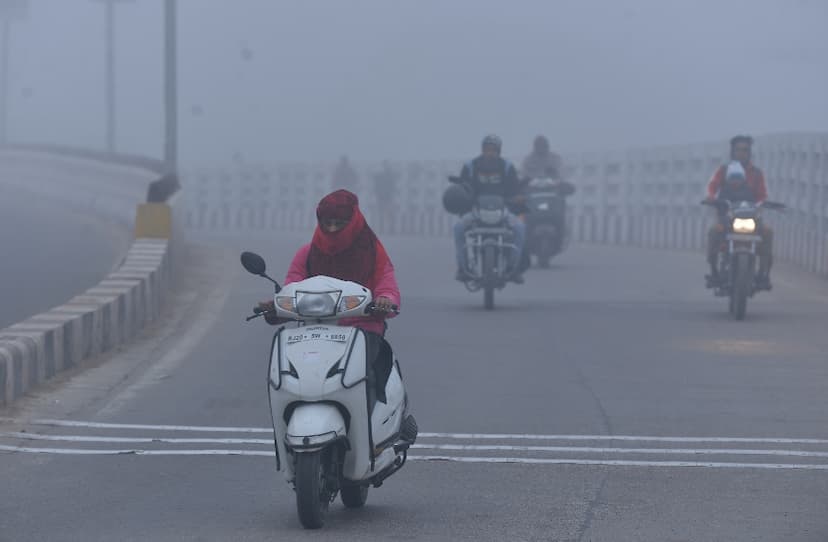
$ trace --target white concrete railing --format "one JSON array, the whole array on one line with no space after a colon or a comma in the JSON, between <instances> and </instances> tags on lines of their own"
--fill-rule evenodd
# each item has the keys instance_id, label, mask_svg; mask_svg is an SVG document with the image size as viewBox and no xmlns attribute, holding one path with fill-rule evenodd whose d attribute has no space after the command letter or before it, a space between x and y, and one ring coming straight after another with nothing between
<instances>
[{"instance_id":1,"label":"white concrete railing","mask_svg":"<svg viewBox=\"0 0 828 542\"><path fill-rule=\"evenodd\" d=\"M656 248L699 249L705 245L707 225L712 217L710 210L699 205L712 172L726 159L727 142L655 148L648 150L586 154L566 156L567 176L579 189L571 199L573 239L582 242L622 244ZM188 229L219 232L242 232L259 230L286 231L307 230L313 226L315 204L330 188L331 164L285 163L268 166L237 168L220 171L194 171L183 177L185 224ZM775 251L780 258L798 263L812 271L828 274L828 134L779 134L757 138L754 161L765 170L771 198L791 207L785 214L766 213L768 222L777 230ZM416 235L447 235L455 219L442 209L441 198L448 176L459 172L463 160L393 163L400 175L398 193L389 224L379 223L372 176L379 168L379 164L355 164L363 180L359 192L366 215L379 231Z\"/></svg>"},{"instance_id":2,"label":"white concrete railing","mask_svg":"<svg viewBox=\"0 0 828 542\"><path fill-rule=\"evenodd\" d=\"M144 326L159 316L163 300L172 280L172 259L170 239L135 239L118 268L98 284L57 307L0 330L0 406L8 404L61 371L77 366L86 360L113 349L135 337ZM145 201L149 184L159 177L158 173L142 168L41 152L0 150L0 189L11 186L17 191L25 191L38 197L55 199L62 204L114 219L131 228L136 215L136 206Z\"/></svg>"}]
</instances>

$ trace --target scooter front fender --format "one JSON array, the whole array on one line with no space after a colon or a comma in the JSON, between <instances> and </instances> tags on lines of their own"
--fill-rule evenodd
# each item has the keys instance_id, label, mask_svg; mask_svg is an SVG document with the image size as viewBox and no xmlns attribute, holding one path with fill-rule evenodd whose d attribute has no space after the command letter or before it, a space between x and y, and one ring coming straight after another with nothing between
<instances>
[{"instance_id":1,"label":"scooter front fender","mask_svg":"<svg viewBox=\"0 0 828 542\"><path fill-rule=\"evenodd\" d=\"M285 437L285 445L289 448L296 451L311 451L321 449L332 442L347 437L345 421L341 413L334 405L321 403L308 403L299 406L294 410L289 421Z\"/></svg>"}]
</instances>

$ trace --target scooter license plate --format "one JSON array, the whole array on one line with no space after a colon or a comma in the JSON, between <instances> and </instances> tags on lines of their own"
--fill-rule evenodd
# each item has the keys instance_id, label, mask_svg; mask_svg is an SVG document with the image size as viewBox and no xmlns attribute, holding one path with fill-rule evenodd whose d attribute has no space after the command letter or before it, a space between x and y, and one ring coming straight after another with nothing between
<instances>
[{"instance_id":1,"label":"scooter license plate","mask_svg":"<svg viewBox=\"0 0 828 542\"><path fill-rule=\"evenodd\" d=\"M293 344L306 341L319 340L337 342L347 342L348 338L348 334L340 332L320 331L299 331L288 334L286 340L287 344Z\"/></svg>"}]
</instances>

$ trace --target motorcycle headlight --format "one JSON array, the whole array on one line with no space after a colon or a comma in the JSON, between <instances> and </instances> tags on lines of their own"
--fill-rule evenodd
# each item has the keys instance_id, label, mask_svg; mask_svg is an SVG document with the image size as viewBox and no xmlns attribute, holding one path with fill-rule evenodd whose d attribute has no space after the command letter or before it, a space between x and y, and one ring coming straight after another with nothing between
<instances>
[{"instance_id":1,"label":"motorcycle headlight","mask_svg":"<svg viewBox=\"0 0 828 542\"><path fill-rule=\"evenodd\" d=\"M754 233L756 229L756 223L755 219L751 218L735 218L732 224L732 228L734 233L738 233L747 234Z\"/></svg>"},{"instance_id":2,"label":"motorcycle headlight","mask_svg":"<svg viewBox=\"0 0 828 542\"><path fill-rule=\"evenodd\" d=\"M481 221L486 224L496 224L502 221L503 217L503 210L499 209L489 210L482 209L478 211L478 216Z\"/></svg>"},{"instance_id":3,"label":"motorcycle headlight","mask_svg":"<svg viewBox=\"0 0 828 542\"><path fill-rule=\"evenodd\" d=\"M296 313L301 316L321 318L335 316L339 299L341 292L337 291L335 292L311 293L296 292Z\"/></svg>"}]
</instances>

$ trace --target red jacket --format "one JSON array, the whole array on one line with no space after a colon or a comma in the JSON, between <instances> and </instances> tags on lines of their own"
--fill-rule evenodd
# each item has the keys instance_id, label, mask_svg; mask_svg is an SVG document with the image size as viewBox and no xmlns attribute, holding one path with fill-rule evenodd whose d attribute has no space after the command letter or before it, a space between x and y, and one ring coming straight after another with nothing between
<instances>
[{"instance_id":1,"label":"red jacket","mask_svg":"<svg viewBox=\"0 0 828 542\"><path fill-rule=\"evenodd\" d=\"M757 203L765 201L768 195L764 175L760 169L752 164L744 165L746 176L746 181L753 193ZM717 169L711 178L708 184L708 197L712 199L716 198L725 180L725 174L728 167L723 165Z\"/></svg>"},{"instance_id":2,"label":"red jacket","mask_svg":"<svg viewBox=\"0 0 828 542\"><path fill-rule=\"evenodd\" d=\"M401 303L401 295L396 279L393 265L388 258L383 247L382 252L377 251L377 262L372 283L363 285L372 291L373 297L383 296L388 298L399 307ZM293 259L284 282L286 284L302 281L308 278L307 261L311 246L308 244L300 248ZM358 327L367 331L382 335L385 329L384 319L394 317L394 312L386 315L376 315L371 317L357 318L346 318L340 319L338 325Z\"/></svg>"}]
</instances>

